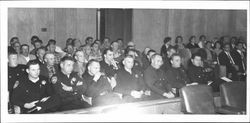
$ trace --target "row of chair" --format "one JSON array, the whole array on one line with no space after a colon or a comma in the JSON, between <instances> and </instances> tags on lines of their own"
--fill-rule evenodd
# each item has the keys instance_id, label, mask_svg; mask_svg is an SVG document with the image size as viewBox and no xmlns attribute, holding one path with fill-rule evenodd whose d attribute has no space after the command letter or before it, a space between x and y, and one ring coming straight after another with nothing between
<instances>
[{"instance_id":1,"label":"row of chair","mask_svg":"<svg viewBox=\"0 0 250 123\"><path fill-rule=\"evenodd\" d=\"M220 85L220 98L221 105L220 107L216 107L214 103L214 99L212 90L211 86L205 85L199 85L189 86L183 87L180 91L180 96L182 100L182 112L189 114L246 114L246 82L235 81L233 82L227 82Z\"/></svg>"}]
</instances>

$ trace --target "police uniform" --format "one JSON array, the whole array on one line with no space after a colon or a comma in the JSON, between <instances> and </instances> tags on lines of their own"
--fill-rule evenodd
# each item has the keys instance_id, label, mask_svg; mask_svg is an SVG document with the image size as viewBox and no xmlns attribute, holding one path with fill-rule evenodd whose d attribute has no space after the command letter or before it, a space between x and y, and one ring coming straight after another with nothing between
<instances>
[{"instance_id":1,"label":"police uniform","mask_svg":"<svg viewBox=\"0 0 250 123\"><path fill-rule=\"evenodd\" d=\"M91 97L92 97L92 105L95 106L105 105L121 103L121 99L120 98L117 94L113 93L113 91L110 83L109 82L107 77L105 76L107 75L101 75L101 77L96 81L93 80L94 76L91 75L87 72L85 72L83 76L83 79L87 81L88 88L87 89L86 96Z\"/></svg>"},{"instance_id":2,"label":"police uniform","mask_svg":"<svg viewBox=\"0 0 250 123\"><path fill-rule=\"evenodd\" d=\"M59 66L60 65L56 64L52 66L48 66L46 62L45 64L41 65L40 66L40 75L41 75L48 78L49 79L55 74L59 71Z\"/></svg>"},{"instance_id":3,"label":"police uniform","mask_svg":"<svg viewBox=\"0 0 250 123\"><path fill-rule=\"evenodd\" d=\"M167 78L167 80L171 85L172 88L176 88L177 89L176 92L176 96L179 96L179 89L180 89L185 86L186 86L187 83L190 83L190 81L186 73L186 72L183 67L176 68L172 67L171 67L167 70L166 74Z\"/></svg>"},{"instance_id":4,"label":"police uniform","mask_svg":"<svg viewBox=\"0 0 250 123\"><path fill-rule=\"evenodd\" d=\"M156 69L151 66L153 65L150 65L144 72L144 80L146 84L151 91L151 97L153 97L155 99L166 98L162 95L164 94L162 93L169 92L171 91L171 87L169 83L167 81L166 77L166 73L161 69Z\"/></svg>"},{"instance_id":5,"label":"police uniform","mask_svg":"<svg viewBox=\"0 0 250 123\"><path fill-rule=\"evenodd\" d=\"M100 62L101 70L102 71L106 74L106 76L110 78L110 77L114 77L117 72L119 68L119 67L118 63L117 66L118 68L116 68L112 65L110 63L110 65L105 62L105 60L104 60Z\"/></svg>"},{"instance_id":6,"label":"police uniform","mask_svg":"<svg viewBox=\"0 0 250 123\"><path fill-rule=\"evenodd\" d=\"M8 84L9 98L9 100L12 94L13 88L17 88L16 87L20 82L19 78L20 79L22 77L27 75L26 70L26 65L19 65L15 67L12 67L8 66Z\"/></svg>"},{"instance_id":7,"label":"police uniform","mask_svg":"<svg viewBox=\"0 0 250 123\"><path fill-rule=\"evenodd\" d=\"M90 106L83 100L82 99L82 95L84 95L86 91L87 87L87 83L80 78L77 73L73 72L69 75L69 77L61 72L60 70L58 73L51 77L51 82L56 92L60 97L61 101L61 105L60 110L68 110L80 108L85 108ZM62 84L72 87L73 90L71 91L65 91Z\"/></svg>"},{"instance_id":8,"label":"police uniform","mask_svg":"<svg viewBox=\"0 0 250 123\"><path fill-rule=\"evenodd\" d=\"M115 88L114 87L114 91L122 94L123 96L123 100L126 102L130 102L143 100L142 98L140 99L136 99L131 96L131 91L134 90L139 91L143 90L144 91L146 90L146 86L143 80L143 74L139 71L136 69L132 69L132 73L130 73L123 68L122 68L118 71L116 81L117 79L117 84Z\"/></svg>"},{"instance_id":9,"label":"police uniform","mask_svg":"<svg viewBox=\"0 0 250 123\"><path fill-rule=\"evenodd\" d=\"M205 72L204 73L204 69L201 67L194 66L192 63L188 68L187 74L190 80L190 83L197 82L195 83L202 84L207 84L208 80L208 79Z\"/></svg>"},{"instance_id":10,"label":"police uniform","mask_svg":"<svg viewBox=\"0 0 250 123\"><path fill-rule=\"evenodd\" d=\"M60 102L60 101L57 95L55 94L51 84L49 82L45 77L41 76L39 76L39 80L35 83L29 80L28 76L27 76L20 78L20 82L18 86L13 90L12 99L12 103L15 105L20 106L21 110L22 108L22 113L43 113L56 111L59 106ZM25 103L29 103L35 101L39 101L35 104L36 106L30 109L26 109L24 106ZM40 100L44 98L45 97L50 97L47 101L43 102ZM36 110L37 107L41 107L41 109L40 110Z\"/></svg>"}]
</instances>

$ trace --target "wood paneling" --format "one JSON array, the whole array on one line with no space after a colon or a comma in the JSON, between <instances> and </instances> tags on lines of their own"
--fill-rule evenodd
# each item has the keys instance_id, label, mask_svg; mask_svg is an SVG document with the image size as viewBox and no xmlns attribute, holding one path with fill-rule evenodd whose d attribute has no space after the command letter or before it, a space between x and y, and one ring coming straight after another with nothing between
<instances>
[{"instance_id":1,"label":"wood paneling","mask_svg":"<svg viewBox=\"0 0 250 123\"><path fill-rule=\"evenodd\" d=\"M217 37L225 35L232 36L243 36L246 40L247 22L247 12L243 10L188 10L174 9L170 10L164 9L166 10L150 9L134 9L133 12L133 39L137 45L137 47L141 50L148 46L158 51L159 51L160 47L162 44L164 37L168 36L172 37L172 44L176 36L181 35L184 37L184 42L187 43L188 39L191 35L195 35L198 37L203 34L206 35L208 40L210 40L214 37Z\"/></svg>"},{"instance_id":2,"label":"wood paneling","mask_svg":"<svg viewBox=\"0 0 250 123\"><path fill-rule=\"evenodd\" d=\"M14 36L19 37L21 43L26 43L30 45L30 39L32 35L38 35L43 41L46 44L49 39L56 39L58 45L65 48L65 42L68 37L75 38L79 38L83 43L87 36L93 36L95 39L96 33L96 9L72 8L9 8L8 11L8 35L9 39ZM47 32L42 32L40 28L47 28Z\"/></svg>"}]
</instances>

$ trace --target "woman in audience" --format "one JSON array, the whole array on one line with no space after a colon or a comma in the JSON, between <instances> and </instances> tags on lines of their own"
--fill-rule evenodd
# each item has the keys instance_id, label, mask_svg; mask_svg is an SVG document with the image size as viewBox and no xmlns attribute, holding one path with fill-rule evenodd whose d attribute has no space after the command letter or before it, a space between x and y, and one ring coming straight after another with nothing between
<instances>
[{"instance_id":1,"label":"woman in audience","mask_svg":"<svg viewBox=\"0 0 250 123\"><path fill-rule=\"evenodd\" d=\"M213 51L215 54L214 60L215 58L218 63L218 57L221 52L222 52L221 43L217 41L218 42L215 42L214 46Z\"/></svg>"},{"instance_id":2,"label":"woman in audience","mask_svg":"<svg viewBox=\"0 0 250 123\"><path fill-rule=\"evenodd\" d=\"M89 56L89 60L94 59L99 60L97 61L102 61L102 56L98 42L94 42L91 46L91 52Z\"/></svg>"},{"instance_id":3,"label":"woman in audience","mask_svg":"<svg viewBox=\"0 0 250 123\"><path fill-rule=\"evenodd\" d=\"M166 37L163 42L164 43L161 48L160 52L161 56L166 57L167 55L167 51L169 47L170 49L171 45L171 37Z\"/></svg>"},{"instance_id":4,"label":"woman in audience","mask_svg":"<svg viewBox=\"0 0 250 123\"><path fill-rule=\"evenodd\" d=\"M199 40L197 44L198 44L199 48L204 48L204 46L206 42L206 36L205 35L201 35L199 38Z\"/></svg>"},{"instance_id":5,"label":"woman in audience","mask_svg":"<svg viewBox=\"0 0 250 123\"><path fill-rule=\"evenodd\" d=\"M10 47L11 45L12 47L15 42L19 42L19 38L17 37L12 37L10 40L9 45L10 43ZM13 46L13 48L14 48L14 47Z\"/></svg>"},{"instance_id":6,"label":"woman in audience","mask_svg":"<svg viewBox=\"0 0 250 123\"><path fill-rule=\"evenodd\" d=\"M19 41L17 43L17 41L13 43L12 46L19 56L20 53L20 49L21 45Z\"/></svg>"},{"instance_id":7,"label":"woman in audience","mask_svg":"<svg viewBox=\"0 0 250 123\"><path fill-rule=\"evenodd\" d=\"M177 36L175 40L175 46L177 50L182 49L186 48L185 47L184 43L183 42L183 37L181 36Z\"/></svg>"},{"instance_id":8,"label":"woman in audience","mask_svg":"<svg viewBox=\"0 0 250 123\"><path fill-rule=\"evenodd\" d=\"M192 53L192 50L199 48L199 47L196 41L196 36L192 35L194 36L192 36L189 38L189 42L186 46L186 48L190 49Z\"/></svg>"},{"instance_id":9,"label":"woman in audience","mask_svg":"<svg viewBox=\"0 0 250 123\"><path fill-rule=\"evenodd\" d=\"M85 53L81 50L77 50L75 53L74 57L76 60L75 64L74 62L74 67L73 71L78 73L78 74L81 78L86 69L86 64L87 64L84 54Z\"/></svg>"}]
</instances>

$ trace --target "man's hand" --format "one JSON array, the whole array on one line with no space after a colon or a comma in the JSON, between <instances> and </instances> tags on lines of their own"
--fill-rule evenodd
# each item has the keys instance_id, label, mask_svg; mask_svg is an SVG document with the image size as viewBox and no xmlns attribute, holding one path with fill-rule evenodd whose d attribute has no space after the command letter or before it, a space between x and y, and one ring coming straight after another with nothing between
<instances>
[{"instance_id":1,"label":"man's hand","mask_svg":"<svg viewBox=\"0 0 250 123\"><path fill-rule=\"evenodd\" d=\"M116 80L113 76L109 81L112 88L113 89L117 84Z\"/></svg>"},{"instance_id":2,"label":"man's hand","mask_svg":"<svg viewBox=\"0 0 250 123\"><path fill-rule=\"evenodd\" d=\"M163 93L163 97L164 96L168 98L172 98L175 97L173 93L170 92L166 93L167 92Z\"/></svg>"},{"instance_id":3,"label":"man's hand","mask_svg":"<svg viewBox=\"0 0 250 123\"><path fill-rule=\"evenodd\" d=\"M63 90L68 91L73 91L73 88L62 83L61 82L62 88Z\"/></svg>"},{"instance_id":4,"label":"man's hand","mask_svg":"<svg viewBox=\"0 0 250 123\"><path fill-rule=\"evenodd\" d=\"M143 93L141 91L137 91L133 90L131 92L131 96L133 96L135 98L141 98L141 97Z\"/></svg>"},{"instance_id":5,"label":"man's hand","mask_svg":"<svg viewBox=\"0 0 250 123\"><path fill-rule=\"evenodd\" d=\"M186 84L186 86L197 85L199 84L196 82L192 82L194 83Z\"/></svg>"},{"instance_id":6,"label":"man's hand","mask_svg":"<svg viewBox=\"0 0 250 123\"><path fill-rule=\"evenodd\" d=\"M100 72L99 72L97 73L96 73L93 79L96 83L97 82L101 76L102 75L104 75Z\"/></svg>"},{"instance_id":7,"label":"man's hand","mask_svg":"<svg viewBox=\"0 0 250 123\"><path fill-rule=\"evenodd\" d=\"M145 95L150 96L151 95L151 91L150 90L146 90L144 93Z\"/></svg>"},{"instance_id":8,"label":"man's hand","mask_svg":"<svg viewBox=\"0 0 250 123\"><path fill-rule=\"evenodd\" d=\"M44 97L43 100L42 98L40 102L44 102L47 101L50 97L51 96L47 97Z\"/></svg>"},{"instance_id":9,"label":"man's hand","mask_svg":"<svg viewBox=\"0 0 250 123\"><path fill-rule=\"evenodd\" d=\"M34 107L35 106L37 105L35 103L39 102L39 100L35 101L29 103L25 103L24 105L24 108L30 109Z\"/></svg>"}]
</instances>

